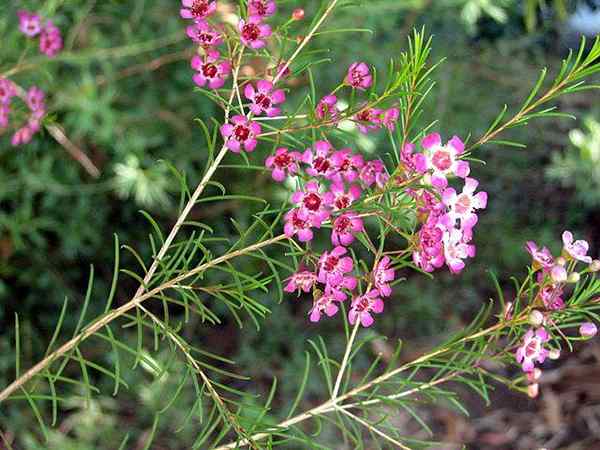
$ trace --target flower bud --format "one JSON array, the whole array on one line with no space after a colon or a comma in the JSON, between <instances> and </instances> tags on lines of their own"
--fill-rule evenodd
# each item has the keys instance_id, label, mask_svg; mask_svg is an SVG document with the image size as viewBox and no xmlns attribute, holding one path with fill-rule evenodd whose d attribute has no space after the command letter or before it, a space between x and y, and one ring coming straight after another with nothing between
<instances>
[{"instance_id":1,"label":"flower bud","mask_svg":"<svg viewBox=\"0 0 600 450\"><path fill-rule=\"evenodd\" d=\"M566 270L563 266L559 265L556 265L552 267L551 272L551 277L554 282L559 283L567 281L568 276Z\"/></svg>"},{"instance_id":2,"label":"flower bud","mask_svg":"<svg viewBox=\"0 0 600 450\"><path fill-rule=\"evenodd\" d=\"M575 283L579 282L580 278L580 274L577 272L573 272L568 276L568 280L566 280L570 283Z\"/></svg>"},{"instance_id":3,"label":"flower bud","mask_svg":"<svg viewBox=\"0 0 600 450\"><path fill-rule=\"evenodd\" d=\"M305 13L304 9L300 8L297 8L296 10L295 8L292 14L292 19L296 21L299 21L303 19L305 14Z\"/></svg>"},{"instance_id":4,"label":"flower bud","mask_svg":"<svg viewBox=\"0 0 600 450\"><path fill-rule=\"evenodd\" d=\"M553 360L556 360L560 358L560 350L556 349L551 349L548 354L548 357Z\"/></svg>"},{"instance_id":5,"label":"flower bud","mask_svg":"<svg viewBox=\"0 0 600 450\"><path fill-rule=\"evenodd\" d=\"M541 326L544 322L544 315L538 310L533 309L529 314L528 319L528 320L531 325L535 327L537 327Z\"/></svg>"},{"instance_id":6,"label":"flower bud","mask_svg":"<svg viewBox=\"0 0 600 450\"><path fill-rule=\"evenodd\" d=\"M586 322L582 324L581 325L579 329L580 335L585 338L589 338L594 337L597 333L597 327L594 323L590 322Z\"/></svg>"},{"instance_id":7,"label":"flower bud","mask_svg":"<svg viewBox=\"0 0 600 450\"><path fill-rule=\"evenodd\" d=\"M589 266L589 270L592 272L596 272L600 271L600 260L598 260L596 259L591 262Z\"/></svg>"},{"instance_id":8,"label":"flower bud","mask_svg":"<svg viewBox=\"0 0 600 450\"><path fill-rule=\"evenodd\" d=\"M533 384L528 385L527 390L528 396L531 398L536 398L539 394L539 384L537 383Z\"/></svg>"},{"instance_id":9,"label":"flower bud","mask_svg":"<svg viewBox=\"0 0 600 450\"><path fill-rule=\"evenodd\" d=\"M531 383L537 382L540 379L542 374L542 370L536 367L534 370L526 373L527 380Z\"/></svg>"},{"instance_id":10,"label":"flower bud","mask_svg":"<svg viewBox=\"0 0 600 450\"><path fill-rule=\"evenodd\" d=\"M564 266L566 265L567 261L563 256L558 256L560 257L556 258L555 262L557 265Z\"/></svg>"}]
</instances>

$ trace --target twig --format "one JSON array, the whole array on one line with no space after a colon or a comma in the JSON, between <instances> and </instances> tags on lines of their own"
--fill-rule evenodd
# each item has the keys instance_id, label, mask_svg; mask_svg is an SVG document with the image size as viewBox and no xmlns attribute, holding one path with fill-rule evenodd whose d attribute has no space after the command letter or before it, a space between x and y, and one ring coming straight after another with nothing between
<instances>
[{"instance_id":1,"label":"twig","mask_svg":"<svg viewBox=\"0 0 600 450\"><path fill-rule=\"evenodd\" d=\"M94 178L98 178L100 176L100 172L88 156L67 137L62 128L56 124L47 124L45 127L51 136L85 169L88 174Z\"/></svg>"},{"instance_id":2,"label":"twig","mask_svg":"<svg viewBox=\"0 0 600 450\"><path fill-rule=\"evenodd\" d=\"M341 409L341 412L357 422L372 432L380 436L390 442L394 444L398 447L404 450L411 450L410 448L404 445L400 442L388 435L383 432L366 421L344 409Z\"/></svg>"}]
</instances>

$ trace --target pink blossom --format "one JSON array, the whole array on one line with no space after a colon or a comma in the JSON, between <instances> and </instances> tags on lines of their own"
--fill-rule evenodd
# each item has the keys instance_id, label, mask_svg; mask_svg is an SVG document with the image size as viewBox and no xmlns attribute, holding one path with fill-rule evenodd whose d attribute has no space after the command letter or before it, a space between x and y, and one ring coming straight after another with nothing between
<instances>
[{"instance_id":1,"label":"pink blossom","mask_svg":"<svg viewBox=\"0 0 600 450\"><path fill-rule=\"evenodd\" d=\"M32 139L33 133L29 126L26 125L15 132L11 140L11 145L16 146L29 143Z\"/></svg>"},{"instance_id":2,"label":"pink blossom","mask_svg":"<svg viewBox=\"0 0 600 450\"><path fill-rule=\"evenodd\" d=\"M544 305L548 310L562 310L565 306L564 301L562 297L563 291L561 285L552 283L548 283L541 288L538 294Z\"/></svg>"},{"instance_id":3,"label":"pink blossom","mask_svg":"<svg viewBox=\"0 0 600 450\"><path fill-rule=\"evenodd\" d=\"M448 188L443 191L442 198L443 203L450 209L447 216L453 227L456 220L460 220L461 226L472 228L477 222L477 215L473 212L478 209L482 209L486 208L487 202L487 193L483 191L473 194L478 185L478 181L472 178L466 177L465 184L461 193L457 194L454 188Z\"/></svg>"},{"instance_id":4,"label":"pink blossom","mask_svg":"<svg viewBox=\"0 0 600 450\"><path fill-rule=\"evenodd\" d=\"M280 108L273 106L285 102L285 93L282 89L273 90L273 85L270 81L264 80L258 80L256 90L251 83L246 84L244 91L244 94L246 98L252 101L250 108L253 114L258 115L265 113L268 117L272 117L278 115L280 111Z\"/></svg>"},{"instance_id":5,"label":"pink blossom","mask_svg":"<svg viewBox=\"0 0 600 450\"><path fill-rule=\"evenodd\" d=\"M320 120L332 121L336 120L338 116L337 103L337 97L334 95L327 95L322 98L317 105L315 112L316 117Z\"/></svg>"},{"instance_id":6,"label":"pink blossom","mask_svg":"<svg viewBox=\"0 0 600 450\"><path fill-rule=\"evenodd\" d=\"M556 264L551 268L550 273L551 279L556 283L563 283L567 281L568 275L566 269L562 266L558 264Z\"/></svg>"},{"instance_id":7,"label":"pink blossom","mask_svg":"<svg viewBox=\"0 0 600 450\"><path fill-rule=\"evenodd\" d=\"M298 162L301 158L301 154L298 152L291 152L286 148L278 148L275 153L275 154L268 157L265 162L265 166L272 169L272 178L276 181L281 182L285 179L286 175L295 175L298 170Z\"/></svg>"},{"instance_id":8,"label":"pink blossom","mask_svg":"<svg viewBox=\"0 0 600 450\"><path fill-rule=\"evenodd\" d=\"M242 148L247 152L252 152L255 148L257 144L257 137L261 131L260 125L247 119L246 117L239 115L231 117L230 122L221 126L221 133L226 142L227 148L236 153L239 153Z\"/></svg>"},{"instance_id":9,"label":"pink blossom","mask_svg":"<svg viewBox=\"0 0 600 450\"><path fill-rule=\"evenodd\" d=\"M565 254L575 259L583 262L588 264L592 262L592 258L590 256L586 256L589 248L587 241L581 240L574 241L573 234L569 231L564 231L562 235L563 245L563 250Z\"/></svg>"},{"instance_id":10,"label":"pink blossom","mask_svg":"<svg viewBox=\"0 0 600 450\"><path fill-rule=\"evenodd\" d=\"M274 0L248 0L248 15L251 16L265 17L274 15L276 11L276 4Z\"/></svg>"},{"instance_id":11,"label":"pink blossom","mask_svg":"<svg viewBox=\"0 0 600 450\"><path fill-rule=\"evenodd\" d=\"M312 149L307 149L302 156L302 161L307 164L306 173L311 176L318 177L330 178L336 173L336 169L332 159L331 158L333 149L331 145L328 141L323 140L315 142Z\"/></svg>"},{"instance_id":12,"label":"pink blossom","mask_svg":"<svg viewBox=\"0 0 600 450\"><path fill-rule=\"evenodd\" d=\"M326 289L322 295L314 300L313 306L309 312L309 318L311 322L318 322L323 314L331 317L337 313L340 308L335 304L346 299L346 295L341 291L333 289Z\"/></svg>"},{"instance_id":13,"label":"pink blossom","mask_svg":"<svg viewBox=\"0 0 600 450\"><path fill-rule=\"evenodd\" d=\"M390 297L392 290L390 284L395 278L395 273L394 269L390 267L391 265L391 259L387 256L383 256L377 264L375 269L373 272L373 280L375 288L378 290L380 295L384 297Z\"/></svg>"},{"instance_id":14,"label":"pink blossom","mask_svg":"<svg viewBox=\"0 0 600 450\"><path fill-rule=\"evenodd\" d=\"M357 185L350 185L347 193L345 190L344 183L334 182L331 185L330 190L333 195L332 205L334 210L342 210L347 208L351 206L354 202L360 198L361 194L361 188Z\"/></svg>"},{"instance_id":15,"label":"pink blossom","mask_svg":"<svg viewBox=\"0 0 600 450\"><path fill-rule=\"evenodd\" d=\"M63 47L63 42L62 37L60 31L52 22L53 21L48 20L42 30L41 30L39 47L41 52L45 54L49 57L53 57L61 51Z\"/></svg>"},{"instance_id":16,"label":"pink blossom","mask_svg":"<svg viewBox=\"0 0 600 450\"><path fill-rule=\"evenodd\" d=\"M306 293L310 292L317 280L317 277L315 273L307 270L300 270L288 278L288 282L285 287L283 291L290 293L297 291L299 292L302 291Z\"/></svg>"},{"instance_id":17,"label":"pink blossom","mask_svg":"<svg viewBox=\"0 0 600 450\"><path fill-rule=\"evenodd\" d=\"M186 33L194 42L198 43L201 47L206 48L212 47L220 45L223 41L221 34L204 20L198 20L186 28Z\"/></svg>"},{"instance_id":18,"label":"pink blossom","mask_svg":"<svg viewBox=\"0 0 600 450\"><path fill-rule=\"evenodd\" d=\"M400 112L398 108L391 108L384 111L382 122L384 126L388 128L389 131L393 131L396 127L396 123L398 120Z\"/></svg>"},{"instance_id":19,"label":"pink blossom","mask_svg":"<svg viewBox=\"0 0 600 450\"><path fill-rule=\"evenodd\" d=\"M422 146L425 150L425 155L427 159L427 165L428 169L432 170L432 177L431 181L434 186L439 189L444 189L447 185L447 174L453 174L461 178L467 177L470 170L468 162L457 159L464 152L464 144L456 135L443 147L439 133L432 133L424 138L421 143Z\"/></svg>"},{"instance_id":20,"label":"pink blossom","mask_svg":"<svg viewBox=\"0 0 600 450\"><path fill-rule=\"evenodd\" d=\"M593 337L597 334L598 330L596 325L594 323L590 322L584 322L586 323L582 323L579 329L580 335L585 338L589 338Z\"/></svg>"},{"instance_id":21,"label":"pink blossom","mask_svg":"<svg viewBox=\"0 0 600 450\"><path fill-rule=\"evenodd\" d=\"M238 29L240 33L240 38L243 45L255 49L260 49L266 45L264 38L268 38L272 33L271 27L267 24L262 23L260 17L252 16L247 19L249 20L240 19L238 25Z\"/></svg>"},{"instance_id":22,"label":"pink blossom","mask_svg":"<svg viewBox=\"0 0 600 450\"><path fill-rule=\"evenodd\" d=\"M545 271L552 268L554 264L554 258L551 253L547 247L539 248L535 242L531 241L527 241L525 247L532 257L534 269L542 267Z\"/></svg>"},{"instance_id":23,"label":"pink blossom","mask_svg":"<svg viewBox=\"0 0 600 450\"><path fill-rule=\"evenodd\" d=\"M196 20L203 19L211 15L216 11L217 7L217 2L213 0L182 0L182 6L183 6L180 10L180 14L182 18L187 19L192 19Z\"/></svg>"},{"instance_id":24,"label":"pink blossom","mask_svg":"<svg viewBox=\"0 0 600 450\"><path fill-rule=\"evenodd\" d=\"M370 187L374 182L378 187L383 188L388 181L389 177L385 170L385 166L381 160L371 160L366 163L361 170L359 174L359 178L366 187Z\"/></svg>"},{"instance_id":25,"label":"pink blossom","mask_svg":"<svg viewBox=\"0 0 600 450\"><path fill-rule=\"evenodd\" d=\"M345 148L333 153L331 160L335 166L336 172L332 177L333 180L341 182L344 179L349 182L353 182L357 180L360 171L365 165L362 155L358 154L353 154L351 149Z\"/></svg>"},{"instance_id":26,"label":"pink blossom","mask_svg":"<svg viewBox=\"0 0 600 450\"><path fill-rule=\"evenodd\" d=\"M369 88L372 84L372 76L369 67L366 63L362 62L355 62L350 65L345 81L346 83L354 88L362 90Z\"/></svg>"},{"instance_id":27,"label":"pink blossom","mask_svg":"<svg viewBox=\"0 0 600 450\"><path fill-rule=\"evenodd\" d=\"M297 234L299 242L306 242L312 240L314 236L311 226L312 226L309 213L304 208L293 208L284 217L285 221L284 228L284 234L290 238Z\"/></svg>"},{"instance_id":28,"label":"pink blossom","mask_svg":"<svg viewBox=\"0 0 600 450\"><path fill-rule=\"evenodd\" d=\"M383 113L383 110L374 108L364 108L356 114L353 118L355 120L360 132L367 135L369 131L379 129L383 123L381 117Z\"/></svg>"},{"instance_id":29,"label":"pink blossom","mask_svg":"<svg viewBox=\"0 0 600 450\"><path fill-rule=\"evenodd\" d=\"M203 87L207 84L210 89L218 89L222 87L231 71L231 65L227 60L219 61L217 52L212 54L208 54L203 58L198 55L193 55L191 62L191 67L198 72L193 76L193 80L198 87Z\"/></svg>"},{"instance_id":30,"label":"pink blossom","mask_svg":"<svg viewBox=\"0 0 600 450\"><path fill-rule=\"evenodd\" d=\"M378 296L380 295L377 289L372 289L364 295L354 298L352 302L348 317L350 324L354 325L358 319L363 327L369 327L373 324L374 320L370 312L379 313L383 312L384 306L384 301Z\"/></svg>"},{"instance_id":31,"label":"pink blossom","mask_svg":"<svg viewBox=\"0 0 600 450\"><path fill-rule=\"evenodd\" d=\"M356 287L356 280L354 277L345 275L353 270L353 262L352 258L348 256L344 256L347 252L346 247L338 246L329 252L324 252L319 259L318 281L331 287L337 287L342 286L352 290Z\"/></svg>"},{"instance_id":32,"label":"pink blossom","mask_svg":"<svg viewBox=\"0 0 600 450\"><path fill-rule=\"evenodd\" d=\"M417 173L424 174L427 170L427 160L425 156L421 153L414 153L414 144L406 142L400 153L400 159L408 175L413 175L411 174Z\"/></svg>"},{"instance_id":33,"label":"pink blossom","mask_svg":"<svg viewBox=\"0 0 600 450\"><path fill-rule=\"evenodd\" d=\"M465 266L464 259L475 256L475 246L468 244L470 237L470 229L465 234L464 230L453 228L444 232L443 240L444 246L444 256L446 264L451 272L455 274L460 272Z\"/></svg>"},{"instance_id":34,"label":"pink blossom","mask_svg":"<svg viewBox=\"0 0 600 450\"><path fill-rule=\"evenodd\" d=\"M516 359L522 366L523 372L530 372L534 370L535 364L536 362L540 364L544 362L549 352L544 348L544 344L549 341L550 338L547 332L544 328L538 328L537 330L529 329L523 337L523 342L516 352Z\"/></svg>"},{"instance_id":35,"label":"pink blossom","mask_svg":"<svg viewBox=\"0 0 600 450\"><path fill-rule=\"evenodd\" d=\"M355 239L355 235L360 232L364 231L363 221L355 212L350 211L340 215L333 220L332 226L331 241L334 246L349 246Z\"/></svg>"},{"instance_id":36,"label":"pink blossom","mask_svg":"<svg viewBox=\"0 0 600 450\"><path fill-rule=\"evenodd\" d=\"M45 111L45 94L42 90L35 86L33 86L27 91L26 102L30 110L34 112L39 111Z\"/></svg>"},{"instance_id":37,"label":"pink blossom","mask_svg":"<svg viewBox=\"0 0 600 450\"><path fill-rule=\"evenodd\" d=\"M329 192L320 192L321 187L317 181L309 181L304 186L304 190L300 190L292 194L291 201L307 212L311 225L315 227L320 227L323 221L327 220L330 216L330 207L333 200L333 195Z\"/></svg>"},{"instance_id":38,"label":"pink blossom","mask_svg":"<svg viewBox=\"0 0 600 450\"><path fill-rule=\"evenodd\" d=\"M33 37L39 34L42 28L41 23L41 19L39 15L30 12L25 10L20 10L16 13L19 19L19 30L23 33L29 37Z\"/></svg>"},{"instance_id":39,"label":"pink blossom","mask_svg":"<svg viewBox=\"0 0 600 450\"><path fill-rule=\"evenodd\" d=\"M10 106L7 104L0 103L0 129L8 127L9 121Z\"/></svg>"}]
</instances>

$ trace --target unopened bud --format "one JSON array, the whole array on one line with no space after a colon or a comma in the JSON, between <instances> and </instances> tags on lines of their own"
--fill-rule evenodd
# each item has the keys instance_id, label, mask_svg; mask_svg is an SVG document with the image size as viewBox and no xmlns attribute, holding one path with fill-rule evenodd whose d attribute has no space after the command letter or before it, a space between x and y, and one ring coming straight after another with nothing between
<instances>
[{"instance_id":1,"label":"unopened bud","mask_svg":"<svg viewBox=\"0 0 600 450\"><path fill-rule=\"evenodd\" d=\"M552 267L551 272L550 274L553 281L557 283L561 283L567 281L568 276L566 270L563 266L559 265L556 265Z\"/></svg>"},{"instance_id":2,"label":"unopened bud","mask_svg":"<svg viewBox=\"0 0 600 450\"><path fill-rule=\"evenodd\" d=\"M530 313L528 317L528 319L529 323L533 326L538 327L543 324L544 320L544 315L538 310L533 309Z\"/></svg>"},{"instance_id":3,"label":"unopened bud","mask_svg":"<svg viewBox=\"0 0 600 450\"><path fill-rule=\"evenodd\" d=\"M541 377L542 373L541 369L540 369L536 367L533 371L527 372L526 377L527 375L527 380L531 383L537 382Z\"/></svg>"},{"instance_id":4,"label":"unopened bud","mask_svg":"<svg viewBox=\"0 0 600 450\"><path fill-rule=\"evenodd\" d=\"M590 322L585 322L580 326L579 331L581 336L585 338L589 338L594 337L597 333L597 327L594 323Z\"/></svg>"},{"instance_id":5,"label":"unopened bud","mask_svg":"<svg viewBox=\"0 0 600 450\"><path fill-rule=\"evenodd\" d=\"M295 8L292 14L292 19L298 21L302 20L304 17L305 13L304 9L300 8L297 8L296 10Z\"/></svg>"},{"instance_id":6,"label":"unopened bud","mask_svg":"<svg viewBox=\"0 0 600 450\"><path fill-rule=\"evenodd\" d=\"M537 383L533 384L530 384L527 388L527 392L529 397L532 398L536 398L539 394L539 384Z\"/></svg>"},{"instance_id":7,"label":"unopened bud","mask_svg":"<svg viewBox=\"0 0 600 450\"><path fill-rule=\"evenodd\" d=\"M580 278L580 274L578 272L574 272L570 274L567 281L570 283L575 283L579 282Z\"/></svg>"},{"instance_id":8,"label":"unopened bud","mask_svg":"<svg viewBox=\"0 0 600 450\"><path fill-rule=\"evenodd\" d=\"M597 272L600 271L600 260L598 260L596 259L591 262L589 266L589 270L593 272Z\"/></svg>"},{"instance_id":9,"label":"unopened bud","mask_svg":"<svg viewBox=\"0 0 600 450\"><path fill-rule=\"evenodd\" d=\"M557 265L564 266L566 265L567 261L563 256L558 256L560 257L556 258L555 262Z\"/></svg>"},{"instance_id":10,"label":"unopened bud","mask_svg":"<svg viewBox=\"0 0 600 450\"><path fill-rule=\"evenodd\" d=\"M548 357L553 360L556 360L560 358L560 350L556 349L551 349L548 354Z\"/></svg>"}]
</instances>

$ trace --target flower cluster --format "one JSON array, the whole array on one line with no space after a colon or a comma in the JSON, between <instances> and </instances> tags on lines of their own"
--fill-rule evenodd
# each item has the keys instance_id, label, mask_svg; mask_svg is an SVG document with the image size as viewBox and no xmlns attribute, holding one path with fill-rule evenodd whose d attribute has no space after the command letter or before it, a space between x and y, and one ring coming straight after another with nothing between
<instances>
[{"instance_id":1,"label":"flower cluster","mask_svg":"<svg viewBox=\"0 0 600 450\"><path fill-rule=\"evenodd\" d=\"M422 224L416 236L413 254L413 261L422 271L431 272L445 264L452 273L460 273L465 266L464 259L475 256L475 246L471 243L474 227L478 220L476 211L487 207L487 193L483 191L477 192L478 180L468 177L470 170L468 162L460 159L464 149L464 143L456 135L444 146L439 133L431 133L421 141L422 152L414 152L415 146L408 142L401 151L402 173L398 181L418 180L420 184L430 188L409 191L417 205L418 219ZM448 187L448 176L455 176L465 181L462 189L459 193L452 187Z\"/></svg>"},{"instance_id":2,"label":"flower cluster","mask_svg":"<svg viewBox=\"0 0 600 450\"><path fill-rule=\"evenodd\" d=\"M548 347L551 337L549 332L550 326L555 324L551 313L568 308L563 298L563 294L569 283L577 283L580 279L580 272L576 270L578 264L582 263L588 265L582 272L595 272L600 270L600 261L594 260L588 255L589 244L583 240L574 240L571 231L566 231L562 234L563 248L560 256L555 257L547 247L539 247L534 241L528 241L525 247L532 258L532 268L536 273L536 293L533 299L532 309L529 314L529 322L532 327L525 333L515 354L516 359L525 373L529 383L528 390L530 396L535 397L539 393L538 380L543 372L537 365L544 363L546 358L557 359L560 355L560 350ZM597 332L597 326L590 322L583 322L578 330L583 338L593 337Z\"/></svg>"},{"instance_id":3,"label":"flower cluster","mask_svg":"<svg viewBox=\"0 0 600 450\"><path fill-rule=\"evenodd\" d=\"M14 134L11 141L12 145L16 146L29 143L35 133L39 132L41 125L41 121L46 113L45 96L44 92L36 86L32 86L27 92L23 94L23 99L30 112L26 123L17 130ZM12 98L20 96L19 91L12 81L0 77L0 130L9 127L9 116L11 109Z\"/></svg>"},{"instance_id":4,"label":"flower cluster","mask_svg":"<svg viewBox=\"0 0 600 450\"><path fill-rule=\"evenodd\" d=\"M17 13L19 21L19 29L22 33L31 38L39 36L39 51L49 57L53 57L61 51L63 47L63 41L60 31L51 20L47 20L44 24L40 15L24 10L19 10Z\"/></svg>"}]
</instances>

